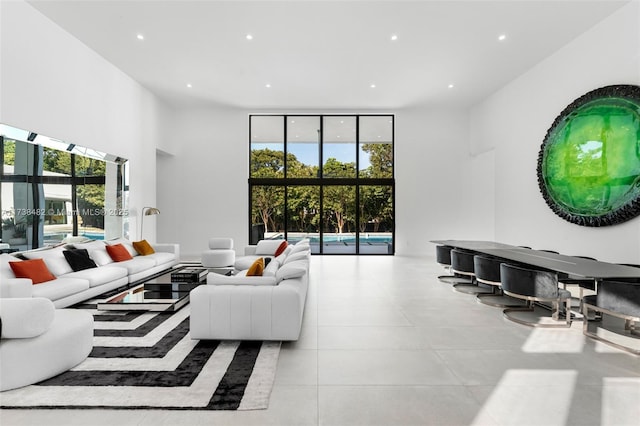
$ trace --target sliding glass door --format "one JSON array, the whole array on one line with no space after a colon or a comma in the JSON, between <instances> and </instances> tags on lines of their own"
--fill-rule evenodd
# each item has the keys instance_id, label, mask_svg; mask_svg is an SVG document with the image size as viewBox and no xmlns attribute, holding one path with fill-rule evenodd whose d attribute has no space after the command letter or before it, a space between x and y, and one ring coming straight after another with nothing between
<instances>
[{"instance_id":1,"label":"sliding glass door","mask_svg":"<svg viewBox=\"0 0 640 426\"><path fill-rule=\"evenodd\" d=\"M250 241L255 244L260 239L285 239L293 243L307 237L311 241L313 254L393 254L395 245L394 236L394 206L393 115L251 115L250 120L250 166L249 189L250 219Z\"/></svg>"}]
</instances>

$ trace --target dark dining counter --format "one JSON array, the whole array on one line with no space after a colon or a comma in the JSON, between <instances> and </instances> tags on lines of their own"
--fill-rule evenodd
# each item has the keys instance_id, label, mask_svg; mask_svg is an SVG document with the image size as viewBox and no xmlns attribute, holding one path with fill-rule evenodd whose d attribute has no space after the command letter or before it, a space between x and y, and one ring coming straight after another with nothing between
<instances>
[{"instance_id":1,"label":"dark dining counter","mask_svg":"<svg viewBox=\"0 0 640 426\"><path fill-rule=\"evenodd\" d=\"M462 240L431 240L432 243L478 252L505 259L542 268L553 271L566 273L574 276L592 279L599 281L605 279L634 278L640 278L640 268L622 265L536 250L490 241Z\"/></svg>"}]
</instances>

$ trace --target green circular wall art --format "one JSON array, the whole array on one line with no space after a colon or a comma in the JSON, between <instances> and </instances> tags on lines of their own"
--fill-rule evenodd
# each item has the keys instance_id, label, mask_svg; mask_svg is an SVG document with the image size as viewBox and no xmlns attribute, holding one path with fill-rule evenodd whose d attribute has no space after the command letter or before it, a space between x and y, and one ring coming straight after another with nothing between
<instances>
[{"instance_id":1,"label":"green circular wall art","mask_svg":"<svg viewBox=\"0 0 640 426\"><path fill-rule=\"evenodd\" d=\"M616 85L596 89L575 100L556 118L546 135L539 154L537 171L539 187L546 202L557 215L572 223L584 226L605 226L624 222L640 214L640 87L632 85Z\"/></svg>"}]
</instances>

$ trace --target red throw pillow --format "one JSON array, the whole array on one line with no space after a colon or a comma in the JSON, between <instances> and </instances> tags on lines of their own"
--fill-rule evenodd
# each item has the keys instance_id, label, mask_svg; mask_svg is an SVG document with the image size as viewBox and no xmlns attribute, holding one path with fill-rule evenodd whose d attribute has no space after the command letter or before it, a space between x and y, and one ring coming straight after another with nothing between
<instances>
[{"instance_id":1,"label":"red throw pillow","mask_svg":"<svg viewBox=\"0 0 640 426\"><path fill-rule=\"evenodd\" d=\"M38 259L26 260L22 261L8 262L16 277L17 278L26 278L31 279L33 284L37 284L57 279L48 269L43 259L39 258Z\"/></svg>"},{"instance_id":2,"label":"red throw pillow","mask_svg":"<svg viewBox=\"0 0 640 426\"><path fill-rule=\"evenodd\" d=\"M119 262L134 259L129 252L126 247L121 244L116 244L114 245L106 245L106 249L109 255L113 260L115 262Z\"/></svg>"},{"instance_id":3,"label":"red throw pillow","mask_svg":"<svg viewBox=\"0 0 640 426\"><path fill-rule=\"evenodd\" d=\"M286 249L288 245L287 241L283 241L278 247L275 252L274 256L276 257L283 253Z\"/></svg>"}]
</instances>

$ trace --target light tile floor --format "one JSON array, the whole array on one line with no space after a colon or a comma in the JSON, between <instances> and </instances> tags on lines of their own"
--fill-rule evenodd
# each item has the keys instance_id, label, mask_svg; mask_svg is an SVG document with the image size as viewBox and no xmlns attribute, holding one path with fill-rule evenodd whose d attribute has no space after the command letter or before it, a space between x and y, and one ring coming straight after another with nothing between
<instances>
[{"instance_id":1,"label":"light tile floor","mask_svg":"<svg viewBox=\"0 0 640 426\"><path fill-rule=\"evenodd\" d=\"M450 286L436 279L443 271L432 258L388 257L314 256L311 267L311 281L301 339L297 342L283 344L269 409L247 412L80 410L4 410L0 412L0 425L15 425L346 425L640 425L640 359L583 337L579 321L569 329L534 329L503 320L500 309L478 304L473 296L454 292Z\"/></svg>"}]
</instances>

